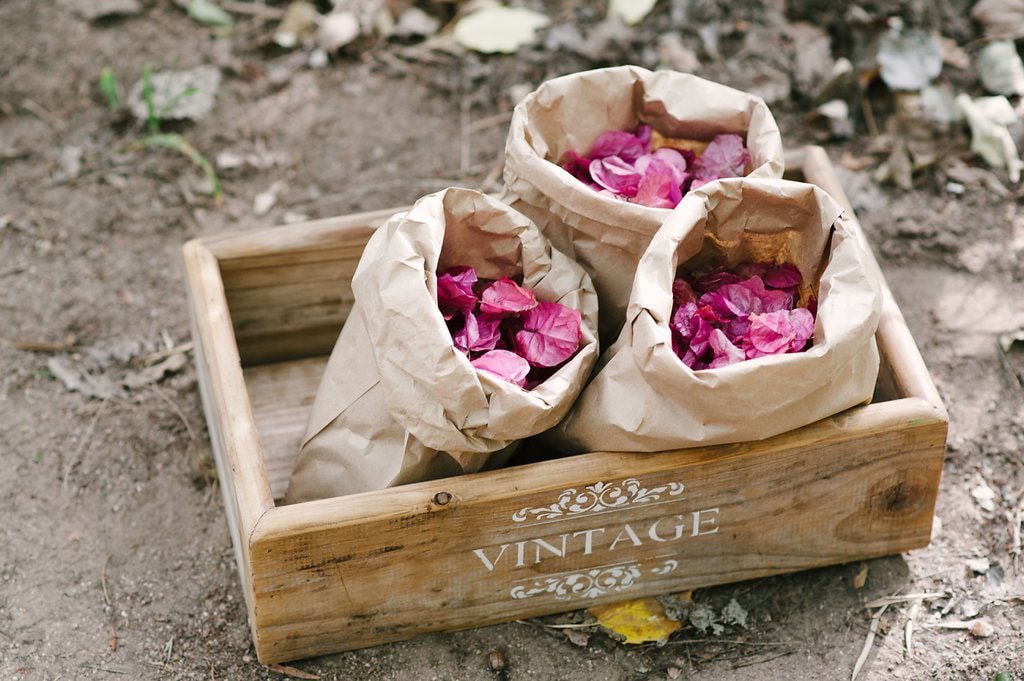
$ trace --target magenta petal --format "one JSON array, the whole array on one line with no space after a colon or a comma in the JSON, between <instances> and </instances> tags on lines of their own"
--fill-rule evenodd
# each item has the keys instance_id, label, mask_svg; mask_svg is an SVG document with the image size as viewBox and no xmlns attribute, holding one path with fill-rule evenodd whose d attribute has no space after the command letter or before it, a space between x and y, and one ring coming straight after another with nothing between
<instances>
[{"instance_id":1,"label":"magenta petal","mask_svg":"<svg viewBox=\"0 0 1024 681\"><path fill-rule=\"evenodd\" d=\"M794 328L794 338L789 347L789 352L798 352L803 350L806 346L808 341L813 338L815 324L814 315L808 310L804 308L796 308L790 312L790 319Z\"/></svg>"},{"instance_id":2,"label":"magenta petal","mask_svg":"<svg viewBox=\"0 0 1024 681\"><path fill-rule=\"evenodd\" d=\"M741 276L720 267L698 278L695 282L698 288L706 292L715 291L723 285L738 283L743 280Z\"/></svg>"},{"instance_id":3,"label":"magenta petal","mask_svg":"<svg viewBox=\"0 0 1024 681\"><path fill-rule=\"evenodd\" d=\"M471 365L476 369L487 372L520 387L525 385L527 376L530 370L530 364L524 359L515 353L505 350L492 350L471 361Z\"/></svg>"},{"instance_id":4,"label":"magenta petal","mask_svg":"<svg viewBox=\"0 0 1024 681\"><path fill-rule=\"evenodd\" d=\"M645 152L645 145L635 134L624 131L613 130L602 133L595 141L591 149L590 157L596 159L603 159L609 157L618 157L627 162L633 162Z\"/></svg>"},{"instance_id":5,"label":"magenta petal","mask_svg":"<svg viewBox=\"0 0 1024 681\"><path fill-rule=\"evenodd\" d=\"M678 277L673 282L672 290L673 296L673 306L677 307L689 302L692 303L696 302L696 296L690 283L682 277Z\"/></svg>"},{"instance_id":6,"label":"magenta petal","mask_svg":"<svg viewBox=\"0 0 1024 681\"><path fill-rule=\"evenodd\" d=\"M796 331L790 317L790 310L780 310L761 314L751 315L750 322L749 337L750 345L762 354L780 354L786 352L796 337Z\"/></svg>"},{"instance_id":7,"label":"magenta petal","mask_svg":"<svg viewBox=\"0 0 1024 681\"><path fill-rule=\"evenodd\" d=\"M775 289L792 289L798 287L802 280L802 276L798 268L791 263L784 263L780 265L774 265L770 267L762 274L762 278L766 286Z\"/></svg>"},{"instance_id":8,"label":"magenta petal","mask_svg":"<svg viewBox=\"0 0 1024 681\"><path fill-rule=\"evenodd\" d=\"M592 158L581 156L570 149L563 158L560 164L562 168L578 179L588 184L592 182L589 168Z\"/></svg>"},{"instance_id":9,"label":"magenta petal","mask_svg":"<svg viewBox=\"0 0 1024 681\"><path fill-rule=\"evenodd\" d=\"M691 324L691 320L695 315L697 311L697 306L693 301L688 301L683 303L675 310L669 324L670 328L683 340L688 341L693 337L695 327Z\"/></svg>"},{"instance_id":10,"label":"magenta petal","mask_svg":"<svg viewBox=\"0 0 1024 681\"><path fill-rule=\"evenodd\" d=\"M473 309L478 299L473 292L473 287L477 280L476 271L470 267L453 267L437 276L437 298L438 306L446 320L451 319L455 312L463 312Z\"/></svg>"},{"instance_id":11,"label":"magenta petal","mask_svg":"<svg viewBox=\"0 0 1024 681\"><path fill-rule=\"evenodd\" d=\"M714 369L731 365L746 359L745 353L740 349L735 346L721 329L716 329L711 332L709 339L709 344L714 354L714 359L709 363L708 369Z\"/></svg>"},{"instance_id":12,"label":"magenta petal","mask_svg":"<svg viewBox=\"0 0 1024 681\"><path fill-rule=\"evenodd\" d=\"M710 181L728 177L738 177L743 175L747 164L750 159L749 153L741 136L736 134L718 134L711 142L702 154L695 159L692 169L695 175L693 187L698 187Z\"/></svg>"},{"instance_id":13,"label":"magenta petal","mask_svg":"<svg viewBox=\"0 0 1024 681\"><path fill-rule=\"evenodd\" d=\"M471 312L466 312L465 323L462 329L453 336L453 340L456 347L465 353L482 352L495 349L501 337L499 326L502 320L502 316L485 314L475 315Z\"/></svg>"},{"instance_id":14,"label":"magenta petal","mask_svg":"<svg viewBox=\"0 0 1024 681\"><path fill-rule=\"evenodd\" d=\"M672 199L673 189L676 189L675 194L679 195L678 185L674 182L670 173L664 173L649 169L641 179L634 198L634 202L650 207L659 208L674 208L678 202L678 197L674 202Z\"/></svg>"},{"instance_id":15,"label":"magenta petal","mask_svg":"<svg viewBox=\"0 0 1024 681\"><path fill-rule=\"evenodd\" d=\"M655 151L652 156L660 162L667 168L671 170L674 180L677 185L681 185L687 176L688 165L685 157L675 149L664 147Z\"/></svg>"},{"instance_id":16,"label":"magenta petal","mask_svg":"<svg viewBox=\"0 0 1024 681\"><path fill-rule=\"evenodd\" d=\"M615 156L593 160L589 168L594 181L606 189L623 196L634 197L642 176L632 165Z\"/></svg>"},{"instance_id":17,"label":"magenta petal","mask_svg":"<svg viewBox=\"0 0 1024 681\"><path fill-rule=\"evenodd\" d=\"M579 311L557 303L541 302L523 315L523 328L515 334L515 350L532 365L539 367L553 367L567 360L578 350L582 336L581 331L582 318Z\"/></svg>"},{"instance_id":18,"label":"magenta petal","mask_svg":"<svg viewBox=\"0 0 1024 681\"><path fill-rule=\"evenodd\" d=\"M483 291L481 296L480 311L487 314L501 315L516 314L529 310L536 306L537 302L533 292L520 286L510 279L504 278L495 281Z\"/></svg>"}]
</instances>

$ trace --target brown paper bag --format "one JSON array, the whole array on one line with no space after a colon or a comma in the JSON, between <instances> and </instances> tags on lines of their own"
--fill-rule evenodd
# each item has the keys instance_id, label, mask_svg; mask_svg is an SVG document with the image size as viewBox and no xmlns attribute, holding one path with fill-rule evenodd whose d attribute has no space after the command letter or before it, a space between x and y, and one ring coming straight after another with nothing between
<instances>
[{"instance_id":1,"label":"brown paper bag","mask_svg":"<svg viewBox=\"0 0 1024 681\"><path fill-rule=\"evenodd\" d=\"M288 503L360 492L476 471L487 465L501 464L517 441L553 427L564 416L579 393L596 360L598 304L591 280L581 267L556 250L527 218L496 200L472 190L451 188L422 198L407 212L392 217L370 238L351 283L356 301L335 347L318 390L286 499ZM466 356L456 349L436 302L436 271L459 265L473 266L481 278L520 277L541 301L557 302L580 311L583 321L581 349L543 384L528 391L472 367Z\"/></svg>"},{"instance_id":2,"label":"brown paper bag","mask_svg":"<svg viewBox=\"0 0 1024 681\"><path fill-rule=\"evenodd\" d=\"M570 74L544 83L515 107L506 146L504 177L508 194L504 199L533 220L556 247L583 265L594 281L601 305L600 339L606 345L616 338L623 321L636 266L653 236L668 217L670 210L630 203L592 191L556 164L570 150L585 154L599 135L609 130L632 130L643 122L666 137L709 140L719 133L744 134L753 166L749 176L781 178L784 168L782 141L773 116L761 98L691 75L667 71L652 72L632 65Z\"/></svg>"},{"instance_id":3,"label":"brown paper bag","mask_svg":"<svg viewBox=\"0 0 1024 681\"><path fill-rule=\"evenodd\" d=\"M596 375L567 417L551 435L566 442L568 451L653 451L762 439L815 421L870 400L876 382L879 358L874 336L880 313L879 281L866 262L868 258L840 205L814 185L779 180L731 179L713 182L686 195L651 243L638 266L624 328L615 344L602 356ZM817 295L818 309L812 346L803 352L751 359L717 369L691 371L673 352L669 323L673 302L672 285L679 265L718 257L729 268L744 262L791 262L798 267L808 288L801 296Z\"/></svg>"}]
</instances>

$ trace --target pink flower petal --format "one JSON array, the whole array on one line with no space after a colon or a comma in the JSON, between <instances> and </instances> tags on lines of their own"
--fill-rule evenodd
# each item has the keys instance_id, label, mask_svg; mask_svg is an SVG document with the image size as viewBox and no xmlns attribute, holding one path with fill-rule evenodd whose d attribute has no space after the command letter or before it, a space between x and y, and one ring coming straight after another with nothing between
<instances>
[{"instance_id":1,"label":"pink flower petal","mask_svg":"<svg viewBox=\"0 0 1024 681\"><path fill-rule=\"evenodd\" d=\"M806 309L798 308L794 310L783 310L751 315L750 322L748 355L753 353L757 356L801 351L813 335L814 325L813 315Z\"/></svg>"},{"instance_id":2,"label":"pink flower petal","mask_svg":"<svg viewBox=\"0 0 1024 681\"><path fill-rule=\"evenodd\" d=\"M595 182L605 188L619 195L630 197L635 196L642 176L633 166L617 156L609 157L592 161L589 170Z\"/></svg>"},{"instance_id":3,"label":"pink flower petal","mask_svg":"<svg viewBox=\"0 0 1024 681\"><path fill-rule=\"evenodd\" d=\"M554 302L541 302L523 315L523 328L515 334L515 350L532 365L539 367L553 367L567 360L578 350L582 336L581 331L582 318L579 311Z\"/></svg>"},{"instance_id":4,"label":"pink flower petal","mask_svg":"<svg viewBox=\"0 0 1024 681\"><path fill-rule=\"evenodd\" d=\"M465 312L472 309L477 302L477 298L473 291L473 287L477 280L476 271L470 267L452 267L437 276L437 298L438 306L446 320L450 320L455 312Z\"/></svg>"},{"instance_id":5,"label":"pink flower petal","mask_svg":"<svg viewBox=\"0 0 1024 681\"><path fill-rule=\"evenodd\" d=\"M622 131L613 130L602 133L595 141L591 149L590 158L601 159L614 156L631 163L643 154L646 150L644 142L633 133ZM650 134L648 128L648 144Z\"/></svg>"},{"instance_id":6,"label":"pink flower petal","mask_svg":"<svg viewBox=\"0 0 1024 681\"><path fill-rule=\"evenodd\" d=\"M510 279L504 278L495 281L483 291L481 296L480 311L486 314L502 315L517 314L531 309L538 304L532 291L523 288Z\"/></svg>"},{"instance_id":7,"label":"pink flower petal","mask_svg":"<svg viewBox=\"0 0 1024 681\"><path fill-rule=\"evenodd\" d=\"M589 169L592 158L581 156L575 152L570 150L566 154L559 165L565 170L581 181L588 184L592 184L592 180Z\"/></svg>"},{"instance_id":8,"label":"pink flower petal","mask_svg":"<svg viewBox=\"0 0 1024 681\"><path fill-rule=\"evenodd\" d=\"M722 267L719 267L706 274L698 277L695 283L698 288L706 292L714 291L726 284L733 284L738 283L743 280L743 277Z\"/></svg>"},{"instance_id":9,"label":"pink flower petal","mask_svg":"<svg viewBox=\"0 0 1024 681\"><path fill-rule=\"evenodd\" d=\"M724 367L742 361L746 358L744 351L735 346L721 329L714 329L711 333L709 339L709 344L714 354L714 358L709 364L708 369L714 369Z\"/></svg>"},{"instance_id":10,"label":"pink flower petal","mask_svg":"<svg viewBox=\"0 0 1024 681\"><path fill-rule=\"evenodd\" d=\"M515 353L505 350L492 350L471 361L471 365L478 370L487 372L520 387L525 385L527 376L531 368L527 361Z\"/></svg>"},{"instance_id":11,"label":"pink flower petal","mask_svg":"<svg viewBox=\"0 0 1024 681\"><path fill-rule=\"evenodd\" d=\"M750 159L749 153L741 136L736 134L718 134L711 142L702 154L696 158L692 166L695 177L692 188L696 188L710 181L728 177L738 177L743 175L747 164Z\"/></svg>"},{"instance_id":12,"label":"pink flower petal","mask_svg":"<svg viewBox=\"0 0 1024 681\"><path fill-rule=\"evenodd\" d=\"M808 342L813 338L815 325L815 319L813 314L808 310L804 308L796 308L790 312L790 319L793 324L795 332L794 339L789 348L790 352L798 352L803 351L806 347Z\"/></svg>"},{"instance_id":13,"label":"pink flower petal","mask_svg":"<svg viewBox=\"0 0 1024 681\"><path fill-rule=\"evenodd\" d=\"M784 263L779 265L771 265L762 276L765 285L774 289L795 289L802 283L802 276L798 268L791 263Z\"/></svg>"},{"instance_id":14,"label":"pink flower petal","mask_svg":"<svg viewBox=\"0 0 1024 681\"><path fill-rule=\"evenodd\" d=\"M678 184L674 182L671 173L649 168L640 181L633 202L650 207L671 209L675 207L681 199L681 195Z\"/></svg>"},{"instance_id":15,"label":"pink flower petal","mask_svg":"<svg viewBox=\"0 0 1024 681\"><path fill-rule=\"evenodd\" d=\"M691 303L696 302L696 296L690 283L685 279L681 277L677 277L673 282L672 293L673 291L673 306L677 307L685 303Z\"/></svg>"},{"instance_id":16,"label":"pink flower petal","mask_svg":"<svg viewBox=\"0 0 1024 681\"><path fill-rule=\"evenodd\" d=\"M502 316L484 314L476 315L468 311L465 316L465 323L462 329L453 335L453 340L456 347L465 353L483 352L495 349L501 337L499 326L502 320Z\"/></svg>"}]
</instances>

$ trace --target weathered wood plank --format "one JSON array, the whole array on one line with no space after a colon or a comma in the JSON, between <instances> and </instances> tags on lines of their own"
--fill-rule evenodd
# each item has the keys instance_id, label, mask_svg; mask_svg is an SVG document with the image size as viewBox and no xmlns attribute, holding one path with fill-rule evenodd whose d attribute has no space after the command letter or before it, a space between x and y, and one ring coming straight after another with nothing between
<instances>
[{"instance_id":1,"label":"weathered wood plank","mask_svg":"<svg viewBox=\"0 0 1024 681\"><path fill-rule=\"evenodd\" d=\"M377 644L422 633L508 620L617 600L728 582L902 551L925 545L929 539L945 432L943 416L923 400L912 398L861 408L763 442L645 455L602 453L276 509L265 516L253 538L254 589L263 606L257 614L261 637L261 659L273 661ZM602 496L608 507L594 506Z\"/></svg>"}]
</instances>

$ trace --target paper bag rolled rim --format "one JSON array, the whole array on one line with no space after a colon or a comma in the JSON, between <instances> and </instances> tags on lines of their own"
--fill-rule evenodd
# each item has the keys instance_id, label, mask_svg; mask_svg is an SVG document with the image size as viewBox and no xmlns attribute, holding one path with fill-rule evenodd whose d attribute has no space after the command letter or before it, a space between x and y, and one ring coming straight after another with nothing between
<instances>
[{"instance_id":1,"label":"paper bag rolled rim","mask_svg":"<svg viewBox=\"0 0 1024 681\"><path fill-rule=\"evenodd\" d=\"M575 263L551 247L525 215L475 190L449 188L420 199L411 210L387 222L372 238L352 280L357 307L371 339L391 415L411 434L431 448L447 451L484 451L553 426L569 408L566 391L578 392L597 356L597 299L588 275ZM529 392L473 367L466 356L455 348L436 303L436 272L443 259L441 244L457 236L445 231L450 220L461 220L468 231L461 239L476 237L473 248L480 248L479 262L498 269L481 274L489 278L522 274L524 286L533 290L540 300L560 302L581 311L583 340L579 351L551 377ZM520 245L518 249L508 250L509 236Z\"/></svg>"},{"instance_id":2,"label":"paper bag rolled rim","mask_svg":"<svg viewBox=\"0 0 1024 681\"><path fill-rule=\"evenodd\" d=\"M756 178L735 178L715 181L687 195L652 241L641 262L627 312L627 324L631 325L634 337L632 345L637 362L648 367L645 373L656 388L679 389L671 380L683 370L697 383L712 387L729 377L751 371L753 367L800 363L829 354L832 362L844 365L872 341L880 314L879 286L866 266L867 256L838 203L817 186L793 181ZM772 201L787 205L786 221L813 220L831 228L830 242L831 252L823 255L828 261L820 276L814 343L806 351L752 359L716 369L694 371L680 362L672 350L669 322L672 305L671 290L677 267L700 251L705 237L705 226L710 216L737 210L743 202L761 203L768 212ZM832 291L838 288L841 294L842 311L835 309ZM806 281L812 268L805 262L797 264ZM755 224L738 225L733 221L734 228L757 229Z\"/></svg>"},{"instance_id":3,"label":"paper bag rolled rim","mask_svg":"<svg viewBox=\"0 0 1024 681\"><path fill-rule=\"evenodd\" d=\"M650 207L613 198L588 188L557 164L563 154L570 149L584 154L600 133L612 129L631 129L640 123L647 123L666 136L708 139L719 133L731 132L745 135L753 167L748 177L781 177L785 168L780 132L768 107L761 98L690 74L667 71L652 72L638 66L622 66L577 73L547 81L515 107L506 146L505 181L511 191L532 202L538 193L553 199L547 207L564 223L577 227L584 218L648 234L651 224L661 225L672 210ZM571 117L578 127L588 126L588 132L582 135L566 129L562 139L553 140L538 129L538 119L563 106L581 110L579 115Z\"/></svg>"}]
</instances>

